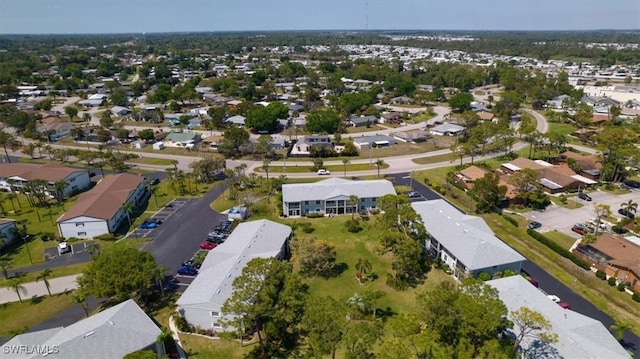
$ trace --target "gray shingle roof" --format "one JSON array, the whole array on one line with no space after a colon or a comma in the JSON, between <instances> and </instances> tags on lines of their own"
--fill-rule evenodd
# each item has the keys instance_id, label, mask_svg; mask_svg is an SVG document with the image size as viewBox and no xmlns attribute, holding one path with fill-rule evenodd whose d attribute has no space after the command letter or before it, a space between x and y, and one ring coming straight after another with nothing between
<instances>
[{"instance_id":1,"label":"gray shingle roof","mask_svg":"<svg viewBox=\"0 0 640 359\"><path fill-rule=\"evenodd\" d=\"M127 354L154 345L160 330L155 324L132 299L126 301L65 328L58 328L18 335L4 345L38 345L52 349L57 347L59 351L54 357L81 359L85 358L90 359L97 358L106 359L111 358L120 359ZM41 358L43 354L22 352L2 357L4 358Z\"/></svg>"},{"instance_id":2,"label":"gray shingle roof","mask_svg":"<svg viewBox=\"0 0 640 359\"><path fill-rule=\"evenodd\" d=\"M485 282L498 290L500 298L505 304L510 312L526 307L543 315L552 325L552 332L558 335L558 342L551 344L551 351L546 346L546 352L556 352L554 356L539 355L539 351L533 348L530 357L540 358L589 359L605 358L609 359L630 358L630 356L605 327L600 321L570 310L564 309L550 299L543 293L521 276L512 276ZM528 337L521 346L525 349L541 344ZM544 350L544 345L538 350Z\"/></svg>"},{"instance_id":3,"label":"gray shingle roof","mask_svg":"<svg viewBox=\"0 0 640 359\"><path fill-rule=\"evenodd\" d=\"M526 259L498 238L494 234L482 218L463 214L443 199L411 203L412 206L421 216L427 231L471 271L511 263L523 261Z\"/></svg>"},{"instance_id":4,"label":"gray shingle roof","mask_svg":"<svg viewBox=\"0 0 640 359\"><path fill-rule=\"evenodd\" d=\"M314 183L286 184L282 187L283 202L295 202L311 200L324 200L334 198L340 196L346 196L355 195L361 198L377 198L389 194L395 195L396 193L392 183L386 180L353 181L339 178L332 178Z\"/></svg>"},{"instance_id":5,"label":"gray shingle roof","mask_svg":"<svg viewBox=\"0 0 640 359\"><path fill-rule=\"evenodd\" d=\"M235 278L240 275L243 269L252 258L268 258L277 256L284 244L291 234L291 227L268 220L259 220L239 224L229 237L221 245L210 251L202 264L198 275L176 303L179 307L190 306L215 310L219 310L225 300L232 295L232 283Z\"/></svg>"}]
</instances>

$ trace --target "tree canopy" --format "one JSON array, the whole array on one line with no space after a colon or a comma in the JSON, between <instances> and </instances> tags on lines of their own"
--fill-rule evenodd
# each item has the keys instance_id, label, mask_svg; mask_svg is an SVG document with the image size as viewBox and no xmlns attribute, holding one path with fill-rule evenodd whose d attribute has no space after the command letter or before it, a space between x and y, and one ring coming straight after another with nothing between
<instances>
[{"instance_id":1,"label":"tree canopy","mask_svg":"<svg viewBox=\"0 0 640 359\"><path fill-rule=\"evenodd\" d=\"M331 109L324 108L310 111L306 119L306 126L307 130L313 133L327 133L331 134L335 133L339 129L341 122L339 115L335 111Z\"/></svg>"}]
</instances>

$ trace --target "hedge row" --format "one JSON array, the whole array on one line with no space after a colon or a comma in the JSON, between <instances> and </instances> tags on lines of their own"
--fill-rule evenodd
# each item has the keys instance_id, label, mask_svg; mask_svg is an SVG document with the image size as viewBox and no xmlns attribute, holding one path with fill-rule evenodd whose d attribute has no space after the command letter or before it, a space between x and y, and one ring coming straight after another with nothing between
<instances>
[{"instance_id":1,"label":"hedge row","mask_svg":"<svg viewBox=\"0 0 640 359\"><path fill-rule=\"evenodd\" d=\"M560 245L536 231L531 229L527 229L527 234L538 241L545 245L560 255L572 261L573 263L586 270L590 270L591 266L587 262L580 258L575 255Z\"/></svg>"}]
</instances>

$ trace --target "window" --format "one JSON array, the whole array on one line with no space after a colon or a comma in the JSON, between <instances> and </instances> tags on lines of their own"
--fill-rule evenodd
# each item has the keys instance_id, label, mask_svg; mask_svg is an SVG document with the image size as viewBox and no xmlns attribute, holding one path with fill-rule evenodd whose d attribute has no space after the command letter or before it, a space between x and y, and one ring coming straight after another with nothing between
<instances>
[{"instance_id":1,"label":"window","mask_svg":"<svg viewBox=\"0 0 640 359\"><path fill-rule=\"evenodd\" d=\"M304 201L304 204L307 205L309 204L309 201Z\"/></svg>"},{"instance_id":2,"label":"window","mask_svg":"<svg viewBox=\"0 0 640 359\"><path fill-rule=\"evenodd\" d=\"M80 236L85 236L88 234L85 232L77 232L77 235Z\"/></svg>"},{"instance_id":3,"label":"window","mask_svg":"<svg viewBox=\"0 0 640 359\"><path fill-rule=\"evenodd\" d=\"M77 222L79 223L75 223L76 227L84 227L85 224L81 222Z\"/></svg>"},{"instance_id":4,"label":"window","mask_svg":"<svg viewBox=\"0 0 640 359\"><path fill-rule=\"evenodd\" d=\"M317 200L316 203L316 205L320 205L321 203L321 201Z\"/></svg>"},{"instance_id":5,"label":"window","mask_svg":"<svg viewBox=\"0 0 640 359\"><path fill-rule=\"evenodd\" d=\"M213 325L212 326L215 328L222 328L222 327L219 323L215 322L211 324Z\"/></svg>"},{"instance_id":6,"label":"window","mask_svg":"<svg viewBox=\"0 0 640 359\"><path fill-rule=\"evenodd\" d=\"M75 182L76 178L72 178L67 181L71 182Z\"/></svg>"},{"instance_id":7,"label":"window","mask_svg":"<svg viewBox=\"0 0 640 359\"><path fill-rule=\"evenodd\" d=\"M219 312L215 311L211 311L210 314L212 316L219 317Z\"/></svg>"}]
</instances>

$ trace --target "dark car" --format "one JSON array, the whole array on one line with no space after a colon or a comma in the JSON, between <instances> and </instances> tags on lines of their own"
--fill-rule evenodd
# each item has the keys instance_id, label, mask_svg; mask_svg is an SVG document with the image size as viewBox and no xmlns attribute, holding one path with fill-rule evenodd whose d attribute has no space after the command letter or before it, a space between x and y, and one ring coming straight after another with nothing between
<instances>
[{"instance_id":1,"label":"dark car","mask_svg":"<svg viewBox=\"0 0 640 359\"><path fill-rule=\"evenodd\" d=\"M584 235L587 231L587 230L584 225L580 223L577 223L572 226L571 230L579 234Z\"/></svg>"},{"instance_id":2,"label":"dark car","mask_svg":"<svg viewBox=\"0 0 640 359\"><path fill-rule=\"evenodd\" d=\"M578 192L578 197L586 201L592 201L592 198L590 196L583 192Z\"/></svg>"},{"instance_id":3,"label":"dark car","mask_svg":"<svg viewBox=\"0 0 640 359\"><path fill-rule=\"evenodd\" d=\"M218 234L210 233L207 237L207 242L211 242L213 243L220 244L224 242L225 238L224 236Z\"/></svg>"},{"instance_id":4,"label":"dark car","mask_svg":"<svg viewBox=\"0 0 640 359\"><path fill-rule=\"evenodd\" d=\"M198 274L198 270L192 267L187 266L183 266L177 270L177 274L183 275L187 275L194 276Z\"/></svg>"},{"instance_id":5,"label":"dark car","mask_svg":"<svg viewBox=\"0 0 640 359\"><path fill-rule=\"evenodd\" d=\"M542 225L541 223L536 221L533 221L528 224L527 228L532 229L536 229L542 227Z\"/></svg>"},{"instance_id":6,"label":"dark car","mask_svg":"<svg viewBox=\"0 0 640 359\"><path fill-rule=\"evenodd\" d=\"M630 180L625 180L623 183L627 186L632 188L639 189L640 189L640 181Z\"/></svg>"},{"instance_id":7,"label":"dark car","mask_svg":"<svg viewBox=\"0 0 640 359\"><path fill-rule=\"evenodd\" d=\"M407 192L407 196L410 198L416 198L421 197L420 193L413 191L408 193Z\"/></svg>"},{"instance_id":8,"label":"dark car","mask_svg":"<svg viewBox=\"0 0 640 359\"><path fill-rule=\"evenodd\" d=\"M621 209L618 209L618 213L621 215L625 216L631 219L633 219L635 218L635 214L633 212L623 208L619 208Z\"/></svg>"},{"instance_id":9,"label":"dark car","mask_svg":"<svg viewBox=\"0 0 640 359\"><path fill-rule=\"evenodd\" d=\"M155 178L151 180L150 183L152 185L156 185L160 183L160 180L157 178Z\"/></svg>"},{"instance_id":10,"label":"dark car","mask_svg":"<svg viewBox=\"0 0 640 359\"><path fill-rule=\"evenodd\" d=\"M188 267L196 269L199 269L201 265L201 263L192 259L191 259L184 261L182 264L183 267Z\"/></svg>"}]
</instances>

